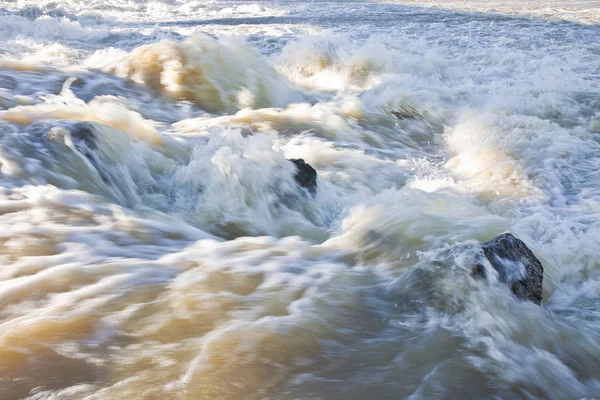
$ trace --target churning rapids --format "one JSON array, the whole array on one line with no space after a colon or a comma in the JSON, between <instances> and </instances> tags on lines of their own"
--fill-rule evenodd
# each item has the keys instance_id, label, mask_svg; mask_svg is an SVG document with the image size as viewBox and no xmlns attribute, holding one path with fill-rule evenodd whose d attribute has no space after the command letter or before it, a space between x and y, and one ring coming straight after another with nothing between
<instances>
[{"instance_id":1,"label":"churning rapids","mask_svg":"<svg viewBox=\"0 0 600 400\"><path fill-rule=\"evenodd\" d=\"M314 1L247 2L188 0L0 0L0 399L128 399L600 399L600 1L534 0L521 3L491 0L435 2L411 0L394 2ZM481 244L507 231L524 241L544 267L542 305L517 298L482 255ZM318 171L315 195L298 184L293 160L302 158ZM487 279L472 274L476 264Z\"/></svg>"}]
</instances>

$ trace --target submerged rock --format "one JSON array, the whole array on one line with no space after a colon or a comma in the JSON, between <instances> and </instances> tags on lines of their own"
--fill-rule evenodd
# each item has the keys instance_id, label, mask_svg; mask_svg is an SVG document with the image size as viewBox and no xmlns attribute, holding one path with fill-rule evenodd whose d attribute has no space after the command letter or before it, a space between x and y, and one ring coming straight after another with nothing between
<instances>
[{"instance_id":1,"label":"submerged rock","mask_svg":"<svg viewBox=\"0 0 600 400\"><path fill-rule=\"evenodd\" d=\"M108 184L113 184L114 183L110 176L110 174L103 162L99 154L98 141L96 130L93 124L88 122L78 122L70 128L70 133L75 149L87 159L96 170L104 182Z\"/></svg>"},{"instance_id":2,"label":"submerged rock","mask_svg":"<svg viewBox=\"0 0 600 400\"><path fill-rule=\"evenodd\" d=\"M81 122L74 125L70 130L71 136L76 147L80 151L86 153L90 150L96 150L97 148L96 137L94 133L94 127L89 123L85 122Z\"/></svg>"},{"instance_id":3,"label":"submerged rock","mask_svg":"<svg viewBox=\"0 0 600 400\"><path fill-rule=\"evenodd\" d=\"M34 21L44 15L43 11L38 7L36 6L30 6L24 8L19 11L18 10L17 16L18 15L29 20Z\"/></svg>"},{"instance_id":4,"label":"submerged rock","mask_svg":"<svg viewBox=\"0 0 600 400\"><path fill-rule=\"evenodd\" d=\"M298 184L303 187L307 189L313 196L316 194L317 184L317 174L316 170L302 159L290 159L289 161L293 162L297 168L297 172L295 178Z\"/></svg>"},{"instance_id":5,"label":"submerged rock","mask_svg":"<svg viewBox=\"0 0 600 400\"><path fill-rule=\"evenodd\" d=\"M542 296L543 268L541 263L523 241L518 239L509 233L505 233L498 236L488 242L483 243L482 247L485 255L494 268L499 274L500 280L508 284L512 291L518 298L531 301L537 304L541 304Z\"/></svg>"}]
</instances>

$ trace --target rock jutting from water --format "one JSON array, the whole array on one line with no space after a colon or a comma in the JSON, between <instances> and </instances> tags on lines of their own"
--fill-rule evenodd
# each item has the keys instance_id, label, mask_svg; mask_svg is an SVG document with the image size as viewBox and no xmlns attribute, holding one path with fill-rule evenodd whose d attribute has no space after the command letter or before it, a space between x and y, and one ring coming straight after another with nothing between
<instances>
[{"instance_id":1,"label":"rock jutting from water","mask_svg":"<svg viewBox=\"0 0 600 400\"><path fill-rule=\"evenodd\" d=\"M529 300L537 304L541 304L542 296L543 266L531 250L527 247L525 243L509 233L504 233L487 242L482 244L482 248L486 257L497 272L498 272L500 281L508 284L514 294L519 298L525 300Z\"/></svg>"},{"instance_id":2,"label":"rock jutting from water","mask_svg":"<svg viewBox=\"0 0 600 400\"><path fill-rule=\"evenodd\" d=\"M96 153L98 150L98 139L96 129L93 123L86 122L78 122L71 127L70 134L76 149L92 163L96 168L100 170ZM306 189L311 195L315 196L317 188L317 174L316 170L302 159L289 159L296 167L295 179L298 185Z\"/></svg>"},{"instance_id":3,"label":"rock jutting from water","mask_svg":"<svg viewBox=\"0 0 600 400\"><path fill-rule=\"evenodd\" d=\"M296 165L297 171L295 175L295 179L300 186L306 188L313 196L316 194L317 184L317 174L316 170L302 159L290 159L289 161L293 162Z\"/></svg>"}]
</instances>

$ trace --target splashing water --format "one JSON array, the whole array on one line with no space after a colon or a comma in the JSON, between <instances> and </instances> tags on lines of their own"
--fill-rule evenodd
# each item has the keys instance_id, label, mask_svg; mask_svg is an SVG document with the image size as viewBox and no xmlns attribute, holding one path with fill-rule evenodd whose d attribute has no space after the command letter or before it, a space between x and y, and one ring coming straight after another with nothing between
<instances>
[{"instance_id":1,"label":"splashing water","mask_svg":"<svg viewBox=\"0 0 600 400\"><path fill-rule=\"evenodd\" d=\"M600 49L600 6L597 1L536 0L520 6L496 1L303 2L163 1L0 1L0 247L0 399L437 399L441 398L566 399L596 398L600 392ZM507 230L524 241L544 265L542 306L518 300L494 273L487 280L475 279L470 272L483 256L479 244ZM297 184L292 159L302 158L319 172L315 196Z\"/></svg>"}]
</instances>

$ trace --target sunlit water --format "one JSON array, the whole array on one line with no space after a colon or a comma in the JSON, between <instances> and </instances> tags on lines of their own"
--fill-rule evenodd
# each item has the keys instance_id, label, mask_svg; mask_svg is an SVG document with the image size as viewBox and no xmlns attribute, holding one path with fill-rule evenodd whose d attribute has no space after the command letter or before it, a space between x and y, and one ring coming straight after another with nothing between
<instances>
[{"instance_id":1,"label":"sunlit water","mask_svg":"<svg viewBox=\"0 0 600 400\"><path fill-rule=\"evenodd\" d=\"M600 3L596 1L470 2L267 2L102 0L2 1L0 8L0 399L62 399L565 399L598 398L600 391ZM508 230L527 243L544 265L543 306L517 300L486 265L491 279L475 281L469 270L482 254L477 244ZM316 197L296 185L292 158L303 158L319 172ZM91 145L77 140L78 121L88 121L96 139Z\"/></svg>"}]
</instances>

